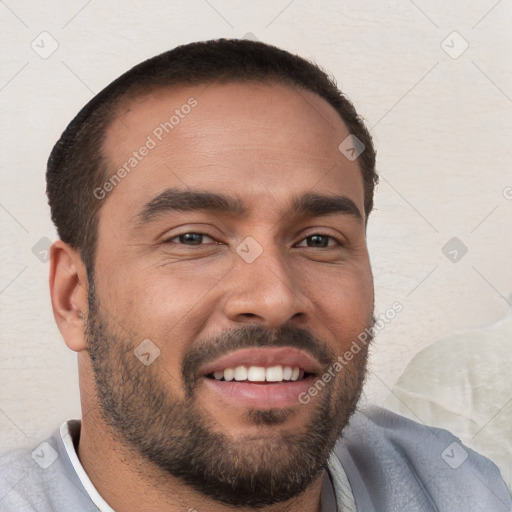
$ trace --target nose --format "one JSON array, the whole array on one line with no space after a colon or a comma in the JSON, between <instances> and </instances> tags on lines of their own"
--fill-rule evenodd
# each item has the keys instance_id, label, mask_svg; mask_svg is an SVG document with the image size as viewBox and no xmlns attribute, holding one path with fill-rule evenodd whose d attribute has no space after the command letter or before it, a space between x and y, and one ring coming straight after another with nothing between
<instances>
[{"instance_id":1,"label":"nose","mask_svg":"<svg viewBox=\"0 0 512 512\"><path fill-rule=\"evenodd\" d=\"M270 328L278 328L292 320L305 319L311 308L311 301L304 292L303 278L287 261L280 251L276 249L265 249L261 255L252 263L248 263L235 254L237 259L232 271L225 277L229 278L227 296L224 306L225 315L233 322L240 323L256 323L264 325Z\"/></svg>"}]
</instances>

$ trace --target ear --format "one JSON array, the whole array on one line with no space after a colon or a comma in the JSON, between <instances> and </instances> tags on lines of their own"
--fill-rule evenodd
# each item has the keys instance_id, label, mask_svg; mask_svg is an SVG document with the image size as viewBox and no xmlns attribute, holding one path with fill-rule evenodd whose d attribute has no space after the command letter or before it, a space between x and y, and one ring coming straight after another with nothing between
<instances>
[{"instance_id":1,"label":"ear","mask_svg":"<svg viewBox=\"0 0 512 512\"><path fill-rule=\"evenodd\" d=\"M50 274L49 281L52 306L55 320L67 346L72 350L78 352L86 349L85 328L84 321L88 313L88 286L86 269L80 256L71 246L59 240L51 245L50 256Z\"/></svg>"}]
</instances>

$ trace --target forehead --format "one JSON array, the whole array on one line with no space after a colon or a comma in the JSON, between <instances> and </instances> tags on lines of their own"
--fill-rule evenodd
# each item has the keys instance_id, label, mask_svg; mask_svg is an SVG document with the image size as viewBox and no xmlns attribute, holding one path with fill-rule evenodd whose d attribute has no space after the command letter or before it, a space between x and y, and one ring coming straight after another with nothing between
<instances>
[{"instance_id":1,"label":"forehead","mask_svg":"<svg viewBox=\"0 0 512 512\"><path fill-rule=\"evenodd\" d=\"M347 127L333 107L316 94L281 84L229 83L159 89L121 103L114 119L107 130L103 151L109 165L106 180L114 177L114 186L110 187L103 208L121 210L128 216L165 188L174 187L217 191L256 201L269 194L279 199L313 189L350 195L363 212L364 195L360 168L356 161L349 161L338 151L338 146L349 134Z\"/></svg>"}]
</instances>

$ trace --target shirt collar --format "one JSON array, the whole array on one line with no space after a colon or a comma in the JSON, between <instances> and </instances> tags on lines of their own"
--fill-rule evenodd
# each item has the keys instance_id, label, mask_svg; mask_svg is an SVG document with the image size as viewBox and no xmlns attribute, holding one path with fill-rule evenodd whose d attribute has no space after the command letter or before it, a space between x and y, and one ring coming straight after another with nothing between
<instances>
[{"instance_id":1,"label":"shirt collar","mask_svg":"<svg viewBox=\"0 0 512 512\"><path fill-rule=\"evenodd\" d=\"M76 473L88 495L100 512L115 512L101 496L92 483L84 469L76 453L74 442L74 436L78 441L80 430L80 420L70 420L63 423L60 428L60 435L66 451ZM75 428L70 428L70 426Z\"/></svg>"}]
</instances>

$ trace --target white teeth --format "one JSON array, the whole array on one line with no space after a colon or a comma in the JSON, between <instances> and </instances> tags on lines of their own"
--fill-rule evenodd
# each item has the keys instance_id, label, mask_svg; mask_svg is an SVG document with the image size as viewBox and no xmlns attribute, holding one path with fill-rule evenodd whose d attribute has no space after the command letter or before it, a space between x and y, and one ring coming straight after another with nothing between
<instances>
[{"instance_id":1,"label":"white teeth","mask_svg":"<svg viewBox=\"0 0 512 512\"><path fill-rule=\"evenodd\" d=\"M234 379L237 381L242 381L247 380L247 370L245 366L239 366L234 369Z\"/></svg>"},{"instance_id":2,"label":"white teeth","mask_svg":"<svg viewBox=\"0 0 512 512\"><path fill-rule=\"evenodd\" d=\"M250 366L247 373L247 378L249 381L258 382L265 381L265 367Z\"/></svg>"},{"instance_id":3,"label":"white teeth","mask_svg":"<svg viewBox=\"0 0 512 512\"><path fill-rule=\"evenodd\" d=\"M267 382L296 381L304 376L304 371L298 367L276 365L271 367L251 366L247 367L242 365L234 368L228 368L214 372L213 377L217 380L234 381Z\"/></svg>"},{"instance_id":4,"label":"white teeth","mask_svg":"<svg viewBox=\"0 0 512 512\"><path fill-rule=\"evenodd\" d=\"M283 370L282 366L275 366L267 368L266 373L266 380L269 382L275 382L282 381L283 379Z\"/></svg>"}]
</instances>

